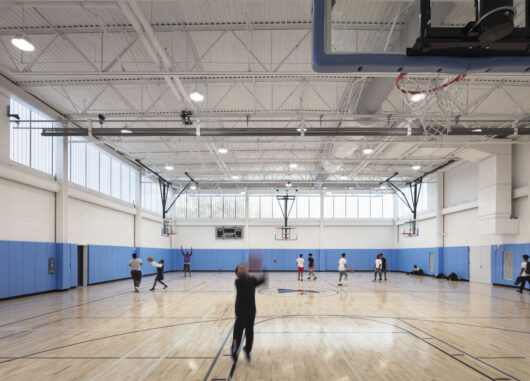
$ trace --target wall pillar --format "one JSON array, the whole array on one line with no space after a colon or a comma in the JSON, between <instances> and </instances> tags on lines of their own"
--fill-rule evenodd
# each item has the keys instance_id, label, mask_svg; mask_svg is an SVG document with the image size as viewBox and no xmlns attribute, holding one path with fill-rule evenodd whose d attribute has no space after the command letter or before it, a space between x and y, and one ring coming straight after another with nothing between
<instances>
[{"instance_id":1,"label":"wall pillar","mask_svg":"<svg viewBox=\"0 0 530 381\"><path fill-rule=\"evenodd\" d=\"M56 143L56 178L60 185L59 191L55 195L56 199L55 216L55 223L56 227L55 232L55 239L56 243L68 243L68 223L67 219L68 211L68 137L58 137Z\"/></svg>"},{"instance_id":2,"label":"wall pillar","mask_svg":"<svg viewBox=\"0 0 530 381\"><path fill-rule=\"evenodd\" d=\"M445 238L443 209L444 207L444 172L438 172L436 176L436 231L436 247L444 247L445 243L444 238Z\"/></svg>"},{"instance_id":3,"label":"wall pillar","mask_svg":"<svg viewBox=\"0 0 530 381\"><path fill-rule=\"evenodd\" d=\"M10 156L10 121L7 115L7 108L10 103L9 97L6 95L0 92L0 162L8 163Z\"/></svg>"},{"instance_id":4,"label":"wall pillar","mask_svg":"<svg viewBox=\"0 0 530 381\"><path fill-rule=\"evenodd\" d=\"M141 247L142 243L141 240L142 218L142 187L141 185L142 171L139 171L138 180L136 184L136 192L135 209L134 224L134 235L133 250L136 250L137 247ZM172 237L170 240L170 248L172 248Z\"/></svg>"}]
</instances>

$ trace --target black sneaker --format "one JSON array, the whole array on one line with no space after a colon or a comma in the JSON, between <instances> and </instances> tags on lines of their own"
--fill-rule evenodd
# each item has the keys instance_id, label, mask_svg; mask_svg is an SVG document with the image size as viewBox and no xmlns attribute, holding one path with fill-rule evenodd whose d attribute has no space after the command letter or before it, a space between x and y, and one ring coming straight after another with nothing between
<instances>
[{"instance_id":1,"label":"black sneaker","mask_svg":"<svg viewBox=\"0 0 530 381\"><path fill-rule=\"evenodd\" d=\"M152 288L151 287L150 291L154 291L156 289Z\"/></svg>"},{"instance_id":2,"label":"black sneaker","mask_svg":"<svg viewBox=\"0 0 530 381\"><path fill-rule=\"evenodd\" d=\"M517 292L522 293L522 290L518 290L520 289L516 290Z\"/></svg>"},{"instance_id":3,"label":"black sneaker","mask_svg":"<svg viewBox=\"0 0 530 381\"><path fill-rule=\"evenodd\" d=\"M246 356L247 361L250 362L251 362L251 360L250 351L249 351L245 348L243 348L244 352Z\"/></svg>"},{"instance_id":4,"label":"black sneaker","mask_svg":"<svg viewBox=\"0 0 530 381\"><path fill-rule=\"evenodd\" d=\"M168 286L166 284L163 289L166 289Z\"/></svg>"}]
</instances>

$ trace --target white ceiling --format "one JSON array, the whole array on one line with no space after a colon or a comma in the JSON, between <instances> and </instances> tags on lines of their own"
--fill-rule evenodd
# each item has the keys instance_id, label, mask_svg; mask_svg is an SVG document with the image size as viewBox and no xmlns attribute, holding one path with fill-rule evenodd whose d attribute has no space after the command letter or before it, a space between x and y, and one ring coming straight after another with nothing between
<instances>
[{"instance_id":1,"label":"white ceiling","mask_svg":"<svg viewBox=\"0 0 530 381\"><path fill-rule=\"evenodd\" d=\"M178 113L191 105L180 96L198 88L205 96L205 101L194 105L194 122L200 119L202 128L265 127L356 127L369 126L387 128L406 125L415 116L393 84L395 77L373 74L321 74L313 72L311 66L311 0L187 0L131 2L123 1L90 1L34 0L29 2L9 1L0 4L0 71L22 89L34 95L85 127L101 113L108 119L103 127L182 127ZM290 180L299 188L373 188L383 179L399 171L398 180L409 180L454 158L466 158L465 151L487 143L510 144L514 137L500 140L489 137L354 137L193 137L105 138L100 142L110 145L131 159L137 159L175 182L183 181L186 170L205 187L236 188L275 188ZM458 104L450 123L462 127L505 127L527 119L530 108L530 76L470 75L463 82L454 96ZM381 51L386 44L395 49L414 7L413 1L349 1L352 11L342 13L346 28L357 40L359 49ZM443 25L464 25L471 1L445 2ZM359 105L370 97L369 91L380 91L383 95L375 113L359 114ZM31 53L23 53L11 45L10 40L15 34L26 34L37 48ZM144 18L155 34L143 27L139 36L133 23ZM370 86L379 77L386 78L386 88ZM432 118L441 118L433 101L429 111ZM375 150L367 156L361 152L367 146ZM169 163L176 168L169 173L163 167ZM217 153L220 146L228 149L228 154ZM414 163L423 166L420 171L411 170ZM429 76L414 77L419 81L429 81ZM339 147L348 143L346 156ZM175 88L168 87L168 80L177 84Z\"/></svg>"}]
</instances>

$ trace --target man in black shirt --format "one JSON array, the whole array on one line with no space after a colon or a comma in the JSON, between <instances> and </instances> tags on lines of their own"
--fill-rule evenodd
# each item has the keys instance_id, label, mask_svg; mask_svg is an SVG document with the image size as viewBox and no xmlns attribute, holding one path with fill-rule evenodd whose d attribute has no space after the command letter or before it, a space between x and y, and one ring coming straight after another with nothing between
<instances>
[{"instance_id":1,"label":"man in black shirt","mask_svg":"<svg viewBox=\"0 0 530 381\"><path fill-rule=\"evenodd\" d=\"M237 351L240 345L242 338L243 330L245 330L246 344L243 349L246 355L248 361L250 361L250 353L252 349L253 339L254 334L253 329L256 312L255 297L255 291L256 287L266 282L266 277L264 274L259 277L251 276L244 265L241 264L237 266L235 271L238 278L235 282L237 293L235 307L236 320L234 325L233 340L231 354L234 361L236 360Z\"/></svg>"},{"instance_id":2,"label":"man in black shirt","mask_svg":"<svg viewBox=\"0 0 530 381\"><path fill-rule=\"evenodd\" d=\"M317 278L314 273L314 258L312 257L312 253L310 253L309 252L308 257L309 275L307 279L311 279L311 274L313 277L315 281Z\"/></svg>"}]
</instances>

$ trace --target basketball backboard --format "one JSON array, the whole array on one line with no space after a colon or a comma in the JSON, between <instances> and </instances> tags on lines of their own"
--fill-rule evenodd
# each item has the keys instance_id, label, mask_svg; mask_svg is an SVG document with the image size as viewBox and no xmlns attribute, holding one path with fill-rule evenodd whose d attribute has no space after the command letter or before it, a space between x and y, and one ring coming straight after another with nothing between
<instances>
[{"instance_id":1,"label":"basketball backboard","mask_svg":"<svg viewBox=\"0 0 530 381\"><path fill-rule=\"evenodd\" d=\"M313 0L313 69L318 72L354 72L387 73L405 72L420 73L450 73L511 72L521 73L530 71L530 52L528 48L530 42L529 13L525 4L530 1L507 1L487 0L479 2L476 8L473 1L440 1L418 0L390 1L368 0Z\"/></svg>"}]
</instances>

